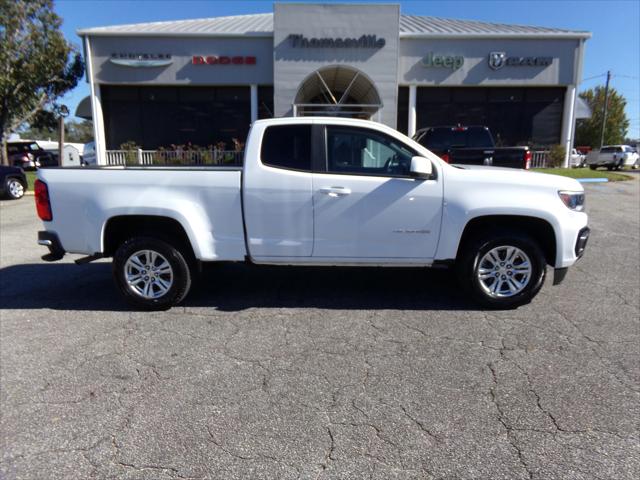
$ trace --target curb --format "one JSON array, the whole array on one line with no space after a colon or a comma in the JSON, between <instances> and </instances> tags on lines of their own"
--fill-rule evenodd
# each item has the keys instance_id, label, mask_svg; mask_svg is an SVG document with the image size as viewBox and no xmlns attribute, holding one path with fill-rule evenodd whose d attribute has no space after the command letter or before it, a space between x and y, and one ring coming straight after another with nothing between
<instances>
[{"instance_id":1,"label":"curb","mask_svg":"<svg viewBox=\"0 0 640 480\"><path fill-rule=\"evenodd\" d=\"M608 178L582 178L580 179L576 179L581 183L604 183L609 181Z\"/></svg>"}]
</instances>

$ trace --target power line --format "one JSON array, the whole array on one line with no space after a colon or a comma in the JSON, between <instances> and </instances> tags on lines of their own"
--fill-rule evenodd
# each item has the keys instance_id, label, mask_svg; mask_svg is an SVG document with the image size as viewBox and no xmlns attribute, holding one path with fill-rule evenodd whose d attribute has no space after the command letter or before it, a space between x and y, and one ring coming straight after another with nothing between
<instances>
[{"instance_id":1,"label":"power line","mask_svg":"<svg viewBox=\"0 0 640 480\"><path fill-rule=\"evenodd\" d=\"M602 73L602 74L597 75L583 79L580 83L583 83L590 80L606 76L607 75L606 73Z\"/></svg>"}]
</instances>

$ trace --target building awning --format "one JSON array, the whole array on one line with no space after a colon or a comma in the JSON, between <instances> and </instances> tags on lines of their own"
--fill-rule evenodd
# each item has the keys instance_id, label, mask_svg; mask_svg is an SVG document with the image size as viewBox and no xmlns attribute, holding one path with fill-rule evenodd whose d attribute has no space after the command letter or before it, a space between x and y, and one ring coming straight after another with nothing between
<instances>
[{"instance_id":1,"label":"building awning","mask_svg":"<svg viewBox=\"0 0 640 480\"><path fill-rule=\"evenodd\" d=\"M75 116L81 118L88 120L92 120L91 100L89 95L80 101L76 109Z\"/></svg>"},{"instance_id":2,"label":"building awning","mask_svg":"<svg viewBox=\"0 0 640 480\"><path fill-rule=\"evenodd\" d=\"M575 112L575 119L582 119L591 118L592 114L591 108L586 101L579 96L578 95L576 99Z\"/></svg>"}]
</instances>

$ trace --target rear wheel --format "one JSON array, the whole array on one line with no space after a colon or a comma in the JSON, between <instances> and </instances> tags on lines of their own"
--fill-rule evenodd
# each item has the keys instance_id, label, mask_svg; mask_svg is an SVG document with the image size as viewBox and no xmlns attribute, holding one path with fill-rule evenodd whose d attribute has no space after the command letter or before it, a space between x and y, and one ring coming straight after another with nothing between
<instances>
[{"instance_id":1,"label":"rear wheel","mask_svg":"<svg viewBox=\"0 0 640 480\"><path fill-rule=\"evenodd\" d=\"M15 200L22 198L24 196L25 188L21 181L16 178L7 178L5 185L5 190L8 197Z\"/></svg>"},{"instance_id":2,"label":"rear wheel","mask_svg":"<svg viewBox=\"0 0 640 480\"><path fill-rule=\"evenodd\" d=\"M146 310L165 310L181 302L188 294L191 284L191 274L189 266L182 253L170 243L151 237L134 237L123 243L116 252L113 259L113 273L116 284L127 301L137 307Z\"/></svg>"},{"instance_id":3,"label":"rear wheel","mask_svg":"<svg viewBox=\"0 0 640 480\"><path fill-rule=\"evenodd\" d=\"M457 263L458 275L463 287L484 307L499 309L515 308L530 302L543 286L546 273L546 261L543 253L534 239L522 232L504 230L493 232L486 231L476 235L462 246L463 252Z\"/></svg>"}]
</instances>

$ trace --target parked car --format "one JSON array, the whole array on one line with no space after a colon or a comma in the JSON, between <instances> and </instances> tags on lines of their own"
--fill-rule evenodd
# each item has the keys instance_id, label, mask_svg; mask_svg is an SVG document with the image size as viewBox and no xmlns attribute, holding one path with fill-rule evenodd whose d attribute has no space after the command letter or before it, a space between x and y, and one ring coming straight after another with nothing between
<instances>
[{"instance_id":1,"label":"parked car","mask_svg":"<svg viewBox=\"0 0 640 480\"><path fill-rule=\"evenodd\" d=\"M18 167L0 165L0 194L3 198L18 199L22 198L28 187L28 182L23 170Z\"/></svg>"},{"instance_id":2,"label":"parked car","mask_svg":"<svg viewBox=\"0 0 640 480\"><path fill-rule=\"evenodd\" d=\"M7 151L10 163L14 166L22 168L24 170L35 170L40 167L51 166L56 166L57 162L52 154L40 147L37 142L28 140L21 140L8 142L7 147Z\"/></svg>"},{"instance_id":3,"label":"parked car","mask_svg":"<svg viewBox=\"0 0 640 480\"><path fill-rule=\"evenodd\" d=\"M85 144L83 150L83 154L81 160L82 165L96 165L97 163L96 155L95 142L93 141Z\"/></svg>"},{"instance_id":4,"label":"parked car","mask_svg":"<svg viewBox=\"0 0 640 480\"><path fill-rule=\"evenodd\" d=\"M481 165L525 169L529 169L532 153L528 147L496 147L493 137L489 129L483 126L446 126L430 127L418 130L413 138L448 163L462 165Z\"/></svg>"},{"instance_id":5,"label":"parked car","mask_svg":"<svg viewBox=\"0 0 640 480\"><path fill-rule=\"evenodd\" d=\"M587 157L587 163L593 171L599 167L605 167L609 170L619 170L625 167L630 167L637 170L639 163L639 157L632 147L625 145L613 145L609 146L603 146L599 151L595 150L589 153Z\"/></svg>"},{"instance_id":6,"label":"parked car","mask_svg":"<svg viewBox=\"0 0 640 480\"><path fill-rule=\"evenodd\" d=\"M571 150L570 159L570 163L571 167L574 167L581 168L586 166L586 155L583 154L579 152L575 148Z\"/></svg>"},{"instance_id":7,"label":"parked car","mask_svg":"<svg viewBox=\"0 0 640 480\"><path fill-rule=\"evenodd\" d=\"M322 117L292 117L254 121L248 136L243 167L160 167L60 169L41 169L35 187L37 211L46 228L38 234L40 244L49 247L48 260L60 259L67 252L86 254L81 264L103 257L113 257L114 280L122 295L135 306L146 309L166 309L186 298L197 266L203 262L235 261L261 264L294 265L455 267L464 290L481 304L493 308L513 308L528 302L538 293L545 279L547 263L555 267L554 283L560 283L569 268L582 256L589 235L583 188L575 179L527 171L476 166L452 167L418 143L380 123L355 119Z\"/></svg>"}]
</instances>

